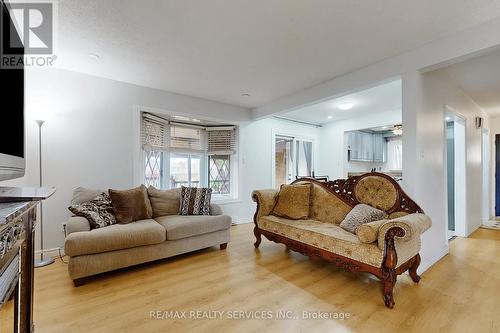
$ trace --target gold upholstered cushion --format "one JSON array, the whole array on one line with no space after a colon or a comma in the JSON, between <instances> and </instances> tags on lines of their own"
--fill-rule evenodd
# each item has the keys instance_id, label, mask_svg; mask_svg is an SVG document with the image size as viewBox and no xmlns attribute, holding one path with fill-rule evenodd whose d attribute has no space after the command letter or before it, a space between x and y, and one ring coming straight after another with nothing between
<instances>
[{"instance_id":1,"label":"gold upholstered cushion","mask_svg":"<svg viewBox=\"0 0 500 333\"><path fill-rule=\"evenodd\" d=\"M357 200L360 202L382 210L387 211L394 206L397 200L397 191L393 184L386 178L378 176L368 176L359 180L355 187L354 192Z\"/></svg>"},{"instance_id":2,"label":"gold upholstered cushion","mask_svg":"<svg viewBox=\"0 0 500 333\"><path fill-rule=\"evenodd\" d=\"M309 216L310 218L324 222L338 224L343 220L352 208L351 206L341 199L335 194L318 184L304 181L295 183L298 184L312 184L312 202Z\"/></svg>"},{"instance_id":3,"label":"gold upholstered cushion","mask_svg":"<svg viewBox=\"0 0 500 333\"><path fill-rule=\"evenodd\" d=\"M300 185L282 185L278 197L276 204L272 211L272 215L296 220L309 218L310 207L311 203L311 184L302 184Z\"/></svg>"},{"instance_id":4,"label":"gold upholstered cushion","mask_svg":"<svg viewBox=\"0 0 500 333\"><path fill-rule=\"evenodd\" d=\"M378 247L376 243L368 244L361 243L356 235L344 230L337 225L330 223L326 223L315 220L293 220L272 216L264 216L258 219L258 224L259 228L275 233L300 242L325 250L377 267L381 266L383 259L383 251Z\"/></svg>"}]
</instances>

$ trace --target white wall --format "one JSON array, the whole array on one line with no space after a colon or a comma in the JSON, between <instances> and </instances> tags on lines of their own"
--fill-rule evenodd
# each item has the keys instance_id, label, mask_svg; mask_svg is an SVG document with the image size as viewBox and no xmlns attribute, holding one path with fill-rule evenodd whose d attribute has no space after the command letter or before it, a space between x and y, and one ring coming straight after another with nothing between
<instances>
[{"instance_id":1,"label":"white wall","mask_svg":"<svg viewBox=\"0 0 500 333\"><path fill-rule=\"evenodd\" d=\"M347 162L345 137L344 133L347 131L357 130L401 123L402 119L401 110L393 110L389 111L375 113L368 116L352 118L327 124L320 129L318 163L316 170L317 174L329 175L332 180L340 178L345 178L347 175ZM357 163L361 170L366 164Z\"/></svg>"},{"instance_id":2,"label":"white wall","mask_svg":"<svg viewBox=\"0 0 500 333\"><path fill-rule=\"evenodd\" d=\"M444 114L445 104L466 118L467 168L466 174L467 198L467 222L466 233L468 235L481 225L482 166L481 155L481 130L476 129L474 125L474 116L480 116L485 118L485 127L489 127L489 117L452 81L443 69L429 73L412 75L407 77L407 85L414 90L406 92L406 96L414 98L415 113L411 114L414 126L410 127L416 132L409 136L407 130L403 142L403 173L405 177L405 184L412 187L412 196L432 219L433 223L432 228L423 235L423 244L421 253L423 258L423 270L448 252L446 233L447 226L446 219L446 187L444 149ZM408 127L403 113L403 125L406 130ZM411 169L411 176L409 180L407 171L408 165ZM403 100L405 100L405 85L403 85ZM413 151L408 151L409 146Z\"/></svg>"},{"instance_id":3,"label":"white wall","mask_svg":"<svg viewBox=\"0 0 500 333\"><path fill-rule=\"evenodd\" d=\"M223 205L225 213L234 217L236 222L248 222L252 221L256 206L251 199L252 190L272 188L272 174L274 170L272 163L273 131L278 133L309 138L315 140L315 152L313 152L314 163L316 171L319 163L318 156L323 154L319 148L318 143L320 130L313 126L300 124L288 121L281 120L274 118L268 118L240 125L240 143L241 163L240 169L241 181L240 198L239 202Z\"/></svg>"},{"instance_id":4,"label":"white wall","mask_svg":"<svg viewBox=\"0 0 500 333\"><path fill-rule=\"evenodd\" d=\"M134 143L133 113L136 105L146 106L183 113L200 115L212 120L221 119L234 122L246 121L250 120L250 110L201 99L133 85L58 69L29 70L27 74L26 99L26 161L27 165L25 178L3 183L1 185L38 186L37 126L33 120L49 110L52 114L43 126L44 185L57 187L57 193L44 203L45 249L54 248L63 245L63 236L61 225L70 215L67 209L74 188L81 186L92 188L129 188L133 185L134 177L133 157Z\"/></svg>"}]
</instances>

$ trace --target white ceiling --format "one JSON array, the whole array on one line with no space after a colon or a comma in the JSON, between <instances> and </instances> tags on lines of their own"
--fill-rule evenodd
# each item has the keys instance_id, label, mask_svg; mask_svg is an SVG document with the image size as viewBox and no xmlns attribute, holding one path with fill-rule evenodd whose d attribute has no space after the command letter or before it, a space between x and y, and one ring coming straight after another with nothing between
<instances>
[{"instance_id":1,"label":"white ceiling","mask_svg":"<svg viewBox=\"0 0 500 333\"><path fill-rule=\"evenodd\" d=\"M457 82L474 101L485 111L494 116L500 115L500 51L496 51L489 54L478 57L447 67L446 70L452 79Z\"/></svg>"},{"instance_id":2,"label":"white ceiling","mask_svg":"<svg viewBox=\"0 0 500 333\"><path fill-rule=\"evenodd\" d=\"M360 117L379 112L388 111L401 110L402 106L402 89L400 79L368 89L362 91L301 108L287 113L280 114L281 117L319 125L334 121L357 117ZM340 110L337 106L344 103L354 103L352 109L344 111Z\"/></svg>"},{"instance_id":3,"label":"white ceiling","mask_svg":"<svg viewBox=\"0 0 500 333\"><path fill-rule=\"evenodd\" d=\"M412 49L447 35L500 16L500 1L484 0L387 0L383 1L295 0L252 1L242 0L171 0L167 1L107 0L59 0L57 64L63 68L141 85L248 107L261 106L273 100L389 57ZM87 53L97 53L101 60L91 59ZM249 93L251 97L243 97L242 93Z\"/></svg>"}]
</instances>

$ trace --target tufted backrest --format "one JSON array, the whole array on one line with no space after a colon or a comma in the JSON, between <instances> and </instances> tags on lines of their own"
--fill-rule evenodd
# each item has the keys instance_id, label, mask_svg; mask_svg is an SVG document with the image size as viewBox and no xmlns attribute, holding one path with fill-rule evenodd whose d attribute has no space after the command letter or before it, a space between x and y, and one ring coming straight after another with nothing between
<instances>
[{"instance_id":1,"label":"tufted backrest","mask_svg":"<svg viewBox=\"0 0 500 333\"><path fill-rule=\"evenodd\" d=\"M354 194L357 201L371 206L384 211L388 211L396 204L398 197L398 192L393 183L386 178L374 175L375 176L366 176L359 179L354 188Z\"/></svg>"},{"instance_id":2,"label":"tufted backrest","mask_svg":"<svg viewBox=\"0 0 500 333\"><path fill-rule=\"evenodd\" d=\"M313 183L313 191L310 214L310 218L325 222L339 224L350 210L359 203L363 203L387 212L389 220L391 219L414 213L423 213L423 210L403 191L398 183L392 177L381 173L373 172L344 179L339 179L332 181L322 182L309 178L302 178L293 182L293 184L306 183Z\"/></svg>"}]
</instances>

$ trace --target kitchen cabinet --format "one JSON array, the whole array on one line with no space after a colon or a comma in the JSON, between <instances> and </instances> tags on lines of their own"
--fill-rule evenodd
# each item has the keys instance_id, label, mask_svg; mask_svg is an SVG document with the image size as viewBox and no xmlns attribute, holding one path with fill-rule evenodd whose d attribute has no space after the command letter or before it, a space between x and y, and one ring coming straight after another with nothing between
<instances>
[{"instance_id":1,"label":"kitchen cabinet","mask_svg":"<svg viewBox=\"0 0 500 333\"><path fill-rule=\"evenodd\" d=\"M385 163L385 158L386 142L383 134L358 131L347 132L347 138L348 160L351 161L376 162Z\"/></svg>"},{"instance_id":2,"label":"kitchen cabinet","mask_svg":"<svg viewBox=\"0 0 500 333\"><path fill-rule=\"evenodd\" d=\"M383 134L375 133L376 134L372 134L373 148L373 162L383 163L387 160L385 160L386 152L385 154L386 148L386 141Z\"/></svg>"}]
</instances>

